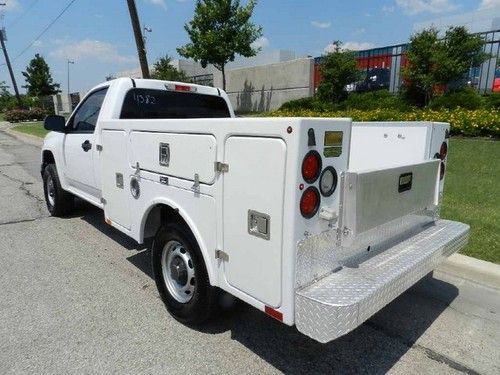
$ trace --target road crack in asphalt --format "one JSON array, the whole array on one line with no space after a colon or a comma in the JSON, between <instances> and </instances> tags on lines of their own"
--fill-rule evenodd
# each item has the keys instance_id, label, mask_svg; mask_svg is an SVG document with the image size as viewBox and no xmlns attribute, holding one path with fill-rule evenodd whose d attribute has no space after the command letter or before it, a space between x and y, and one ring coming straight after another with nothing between
<instances>
[{"instance_id":1,"label":"road crack in asphalt","mask_svg":"<svg viewBox=\"0 0 500 375\"><path fill-rule=\"evenodd\" d=\"M392 332L388 330L384 327L370 320L364 322L371 328L383 334L388 337L396 340L406 346L410 349L415 349L423 351L426 356L431 360L445 364L449 367L453 369L467 374L474 375L482 375L478 372L470 368L463 364L459 363L452 359L446 356L424 346L411 341L400 335Z\"/></svg>"},{"instance_id":2,"label":"road crack in asphalt","mask_svg":"<svg viewBox=\"0 0 500 375\"><path fill-rule=\"evenodd\" d=\"M0 176L2 176L13 182L18 183L21 185L19 187L23 193L29 198L36 200L36 204L40 218L44 217L43 206L44 208L45 202L42 198L41 198L35 195L26 187L35 184L32 182L27 182L13 177L0 170Z\"/></svg>"},{"instance_id":3,"label":"road crack in asphalt","mask_svg":"<svg viewBox=\"0 0 500 375\"><path fill-rule=\"evenodd\" d=\"M42 219L44 218L42 217L39 218L25 219L10 221L2 223L0 223L0 226L10 225L22 223L31 222Z\"/></svg>"}]
</instances>

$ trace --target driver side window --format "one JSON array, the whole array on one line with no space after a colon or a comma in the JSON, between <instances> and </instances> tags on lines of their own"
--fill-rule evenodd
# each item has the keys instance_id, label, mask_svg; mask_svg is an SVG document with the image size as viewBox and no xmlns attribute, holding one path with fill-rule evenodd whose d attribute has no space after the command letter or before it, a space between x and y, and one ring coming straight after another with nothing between
<instances>
[{"instance_id":1,"label":"driver side window","mask_svg":"<svg viewBox=\"0 0 500 375\"><path fill-rule=\"evenodd\" d=\"M107 87L91 94L80 106L77 111L73 116L69 125L68 126L70 132L85 133L91 133L94 131L101 108L104 99L107 92Z\"/></svg>"}]
</instances>

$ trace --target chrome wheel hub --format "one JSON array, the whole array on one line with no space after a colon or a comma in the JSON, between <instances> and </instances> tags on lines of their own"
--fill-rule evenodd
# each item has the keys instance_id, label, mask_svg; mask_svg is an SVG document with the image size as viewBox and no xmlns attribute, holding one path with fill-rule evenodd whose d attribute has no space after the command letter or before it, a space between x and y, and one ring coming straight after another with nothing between
<instances>
[{"instance_id":1,"label":"chrome wheel hub","mask_svg":"<svg viewBox=\"0 0 500 375\"><path fill-rule=\"evenodd\" d=\"M166 243L162 251L161 261L162 273L165 285L174 299L181 303L187 303L191 300L196 287L195 282L195 273L193 260L188 252L180 242L173 240Z\"/></svg>"}]
</instances>

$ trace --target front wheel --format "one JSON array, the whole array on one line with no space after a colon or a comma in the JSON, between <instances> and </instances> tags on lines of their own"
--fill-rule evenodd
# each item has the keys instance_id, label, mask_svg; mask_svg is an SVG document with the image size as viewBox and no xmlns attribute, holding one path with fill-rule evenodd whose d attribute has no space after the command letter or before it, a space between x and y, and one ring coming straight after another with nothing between
<instances>
[{"instance_id":1,"label":"front wheel","mask_svg":"<svg viewBox=\"0 0 500 375\"><path fill-rule=\"evenodd\" d=\"M169 223L158 230L152 245L152 263L155 280L159 293L169 312L178 320L184 323L197 324L201 323L210 317L217 304L217 289L210 285L206 268L198 245L191 232L186 226L179 223Z\"/></svg>"},{"instance_id":2,"label":"front wheel","mask_svg":"<svg viewBox=\"0 0 500 375\"><path fill-rule=\"evenodd\" d=\"M44 194L48 210L52 216L63 216L68 214L74 209L74 196L62 189L55 164L50 164L45 167L43 174L43 178Z\"/></svg>"}]
</instances>

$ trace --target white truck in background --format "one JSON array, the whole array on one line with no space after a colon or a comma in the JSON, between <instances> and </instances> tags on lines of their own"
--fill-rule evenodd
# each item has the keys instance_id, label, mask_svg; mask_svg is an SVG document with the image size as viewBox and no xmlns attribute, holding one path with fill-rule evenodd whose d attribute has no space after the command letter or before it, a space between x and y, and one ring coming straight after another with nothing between
<instances>
[{"instance_id":1,"label":"white truck in background","mask_svg":"<svg viewBox=\"0 0 500 375\"><path fill-rule=\"evenodd\" d=\"M47 207L53 216L63 216L71 211L75 195L103 209L106 223L141 243L152 237L152 267L159 292L170 313L184 323L200 323L215 310L218 293L227 292L320 342L325 343L350 332L435 268L443 259L465 246L470 228L465 224L439 219L446 170L449 124L427 122L403 123L357 123L347 119L287 118L236 118L226 94L218 89L183 83L123 78L101 84L90 91L67 121L56 115L45 119L45 129L52 130L45 139L42 151L42 172Z\"/></svg>"}]
</instances>

